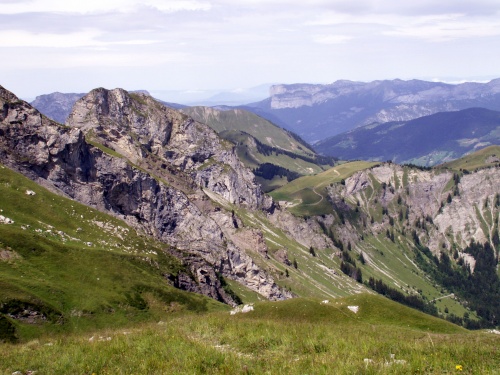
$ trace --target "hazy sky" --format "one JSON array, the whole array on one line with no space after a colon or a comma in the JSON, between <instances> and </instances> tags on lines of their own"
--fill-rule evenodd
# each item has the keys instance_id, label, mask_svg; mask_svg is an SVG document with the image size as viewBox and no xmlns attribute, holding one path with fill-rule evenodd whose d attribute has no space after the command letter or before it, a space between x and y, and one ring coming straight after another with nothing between
<instances>
[{"instance_id":1,"label":"hazy sky","mask_svg":"<svg viewBox=\"0 0 500 375\"><path fill-rule=\"evenodd\" d=\"M186 90L247 88L266 83L329 83L341 79L365 81L396 78L407 79L415 78L449 80L483 80L500 77L500 1L493 0L208 0L0 0L0 84L23 98L56 91L67 92L86 92L95 87L159 90Z\"/></svg>"}]
</instances>

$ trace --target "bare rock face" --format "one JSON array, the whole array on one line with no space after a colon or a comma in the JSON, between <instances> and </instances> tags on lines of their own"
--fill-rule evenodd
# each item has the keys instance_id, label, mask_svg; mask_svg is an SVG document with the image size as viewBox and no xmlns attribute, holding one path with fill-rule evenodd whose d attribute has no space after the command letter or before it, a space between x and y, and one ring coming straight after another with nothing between
<instances>
[{"instance_id":1,"label":"bare rock face","mask_svg":"<svg viewBox=\"0 0 500 375\"><path fill-rule=\"evenodd\" d=\"M217 222L206 213L210 206L204 207L192 198L204 196L201 188L211 190L230 202L251 208L264 208L272 202L263 195L251 176L251 172L245 169L229 147L223 144L212 130L158 103L148 96L137 94L131 95L120 89L109 91L99 88L78 101L65 127L53 122L0 86L0 104L3 109L0 118L0 161L45 186L74 199L120 217L136 228L175 247L177 254L190 269L195 279L182 275L173 283L182 288L202 293L231 304L233 300L222 289L218 274L237 280L270 299L283 299L290 296L280 290L269 275L257 267L250 257L224 234L224 227L233 223Z\"/></svg>"},{"instance_id":2,"label":"bare rock face","mask_svg":"<svg viewBox=\"0 0 500 375\"><path fill-rule=\"evenodd\" d=\"M499 219L499 210L496 204L496 197L499 193L500 179L499 167L493 167L461 176L447 170L421 170L403 167L393 164L383 164L374 168L357 172L345 181L345 187L330 188L331 200L339 196L350 202L359 202L361 207L368 211L377 205L387 210L381 222L373 222L366 227L374 234L390 229L389 223L391 219L404 229L411 231L415 230L422 244L438 255L443 249L464 248L472 241L483 243L487 241L492 244L495 228ZM470 255L459 252L457 253L473 270L474 260Z\"/></svg>"},{"instance_id":3,"label":"bare rock face","mask_svg":"<svg viewBox=\"0 0 500 375\"><path fill-rule=\"evenodd\" d=\"M131 161L142 166L145 157L149 159L149 164L156 163L160 166L165 165L187 174L200 187L208 189L220 195L229 202L253 209L269 206L272 202L262 194L259 186L255 183L253 174L243 166L237 157L232 146L219 138L211 128L195 121L180 112L164 106L148 95L142 94L132 94L120 89L111 90L95 89L76 103L67 121L68 126L79 128L98 142L124 156Z\"/></svg>"},{"instance_id":4,"label":"bare rock face","mask_svg":"<svg viewBox=\"0 0 500 375\"><path fill-rule=\"evenodd\" d=\"M500 178L499 168L491 168L482 170L470 175L463 175L458 186L459 195L453 196L452 201L448 204L444 205L443 209L435 217L434 222L437 226L440 232L445 233L457 243L464 247L468 245L471 240L482 243L487 241L493 243L492 239L494 227L495 217L498 221L498 209L495 205L495 194L499 194Z\"/></svg>"},{"instance_id":5,"label":"bare rock face","mask_svg":"<svg viewBox=\"0 0 500 375\"><path fill-rule=\"evenodd\" d=\"M317 249L324 249L333 247L332 241L321 232L321 229L315 220L311 220L307 221L299 219L292 215L289 211L279 209L275 209L272 213L268 214L268 218L272 224L284 231L289 236L306 247L313 247Z\"/></svg>"}]
</instances>

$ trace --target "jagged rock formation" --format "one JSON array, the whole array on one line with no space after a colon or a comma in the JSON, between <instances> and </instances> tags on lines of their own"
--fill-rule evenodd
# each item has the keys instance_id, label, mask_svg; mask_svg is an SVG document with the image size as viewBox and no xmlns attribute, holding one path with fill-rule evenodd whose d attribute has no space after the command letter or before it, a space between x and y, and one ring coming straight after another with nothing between
<instances>
[{"instance_id":1,"label":"jagged rock formation","mask_svg":"<svg viewBox=\"0 0 500 375\"><path fill-rule=\"evenodd\" d=\"M333 248L333 242L321 233L321 229L315 220L304 220L296 217L286 210L275 210L273 213L268 215L269 221L285 232L287 235L306 247L313 247L319 249Z\"/></svg>"},{"instance_id":2,"label":"jagged rock formation","mask_svg":"<svg viewBox=\"0 0 500 375\"><path fill-rule=\"evenodd\" d=\"M238 281L271 299L282 299L292 295L278 288L271 277L257 267L250 257L224 234L224 225L234 225L234 220L218 220L220 208L214 206L202 189L232 204L251 209L269 209L273 204L253 181L252 173L243 167L230 145L220 140L213 130L171 109L165 107L146 94L131 94L119 89L110 91L103 89L94 90L77 102L65 126L56 124L0 86L0 103L3 109L0 118L0 161L45 186L74 199L120 217L137 228L175 247L172 251L182 259L189 268L193 276L183 275L173 281L176 286L205 294L232 304L232 299L222 289L217 273Z\"/></svg>"},{"instance_id":3,"label":"jagged rock formation","mask_svg":"<svg viewBox=\"0 0 500 375\"><path fill-rule=\"evenodd\" d=\"M54 93L37 96L30 104L43 114L48 117L62 124L64 124L70 114L75 103L81 98L87 94L83 93L66 93L54 92ZM169 108L180 109L185 107L184 105L156 100ZM129 93L135 93L147 95L151 94L146 90L136 90Z\"/></svg>"}]
</instances>

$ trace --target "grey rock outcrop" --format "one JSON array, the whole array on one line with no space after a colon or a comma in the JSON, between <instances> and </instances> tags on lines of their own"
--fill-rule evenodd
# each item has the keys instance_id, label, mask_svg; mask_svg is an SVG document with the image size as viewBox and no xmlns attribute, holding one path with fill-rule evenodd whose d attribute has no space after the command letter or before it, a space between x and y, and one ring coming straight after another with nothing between
<instances>
[{"instance_id":1,"label":"grey rock outcrop","mask_svg":"<svg viewBox=\"0 0 500 375\"><path fill-rule=\"evenodd\" d=\"M374 234L381 233L392 228L390 224L402 231L410 233L414 230L422 245L427 247L437 256L445 249L464 249L473 241L481 243L489 242L493 244L493 238L500 215L496 200L500 190L500 169L495 166L460 176L448 170L422 170L402 167L398 165L385 163L377 167L355 173L345 181L345 186L336 185L329 189L330 198L342 197L346 202L359 202L364 212L372 212L380 206L387 211L381 221L370 222L368 215L364 221L367 230ZM474 260L470 255L458 251L459 256L473 268Z\"/></svg>"},{"instance_id":2,"label":"grey rock outcrop","mask_svg":"<svg viewBox=\"0 0 500 375\"><path fill-rule=\"evenodd\" d=\"M211 207L208 203L204 207L196 202L205 196L200 188L211 190L229 202L251 208L264 208L273 202L263 196L251 177L250 171L244 169L230 147L223 144L211 129L190 119L186 116L165 107L148 96L138 94L130 95L123 90L95 90L77 102L66 127L49 120L33 108L0 86L0 103L3 109L0 119L0 161L45 186L83 203L114 214L140 230L159 239L172 246L194 276L181 275L173 284L186 289L199 292L232 304L232 299L222 289L217 273L241 282L269 299L281 299L289 297L289 293L280 290L270 276L256 266L252 259L226 237L222 229L224 222L218 223L207 214Z\"/></svg>"},{"instance_id":3,"label":"grey rock outcrop","mask_svg":"<svg viewBox=\"0 0 500 375\"><path fill-rule=\"evenodd\" d=\"M272 224L284 231L289 236L299 243L308 248L311 247L319 249L333 248L333 243L329 238L323 234L319 225L314 219L308 220L302 220L292 215L289 211L282 209L275 209L272 214L268 214L268 218Z\"/></svg>"}]
</instances>

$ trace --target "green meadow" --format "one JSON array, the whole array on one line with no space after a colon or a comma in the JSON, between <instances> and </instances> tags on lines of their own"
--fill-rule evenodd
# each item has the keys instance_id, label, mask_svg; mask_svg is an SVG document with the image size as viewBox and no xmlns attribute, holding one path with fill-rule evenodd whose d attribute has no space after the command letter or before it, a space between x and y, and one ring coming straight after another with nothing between
<instances>
[{"instance_id":1,"label":"green meadow","mask_svg":"<svg viewBox=\"0 0 500 375\"><path fill-rule=\"evenodd\" d=\"M97 330L79 334L45 336L20 344L0 344L3 355L0 370L2 374L33 371L41 374L261 374L498 374L500 359L499 347L500 336L485 332L470 332L439 319L427 316L378 296L362 294L356 296L329 300L327 304L316 300L298 298L282 302L260 302L254 304L254 311L232 315L227 312L172 314L157 322L134 325L125 328ZM356 314L347 307L357 306L359 310Z\"/></svg>"}]
</instances>

